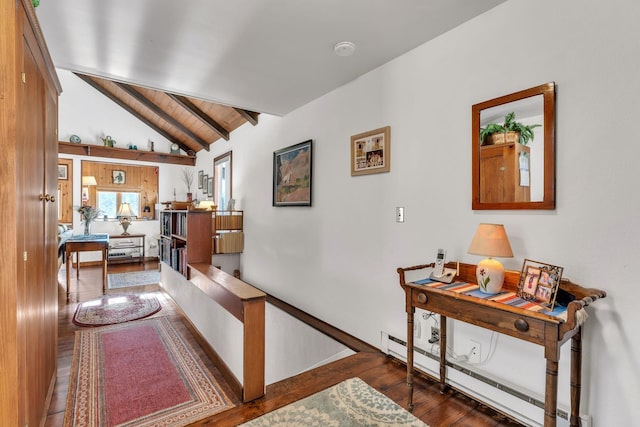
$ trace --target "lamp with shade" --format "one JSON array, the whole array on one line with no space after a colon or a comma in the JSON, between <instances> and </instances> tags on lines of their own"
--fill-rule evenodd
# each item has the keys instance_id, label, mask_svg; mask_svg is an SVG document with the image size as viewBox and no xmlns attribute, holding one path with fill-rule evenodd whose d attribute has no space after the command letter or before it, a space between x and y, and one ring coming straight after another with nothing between
<instances>
[{"instance_id":1,"label":"lamp with shade","mask_svg":"<svg viewBox=\"0 0 640 427\"><path fill-rule=\"evenodd\" d=\"M497 294L502 288L504 277L504 268L501 262L491 257L513 257L513 253L505 230L503 224L493 224L481 223L478 227L475 235L468 250L468 254L480 255L489 257L478 263L476 271L477 282L483 292L490 294Z\"/></svg>"},{"instance_id":2,"label":"lamp with shade","mask_svg":"<svg viewBox=\"0 0 640 427\"><path fill-rule=\"evenodd\" d=\"M119 217L120 224L123 228L123 233L120 235L130 235L127 231L128 227L132 224L130 218L134 215L132 211L129 203L123 202L120 206L117 213L118 219Z\"/></svg>"},{"instance_id":3,"label":"lamp with shade","mask_svg":"<svg viewBox=\"0 0 640 427\"><path fill-rule=\"evenodd\" d=\"M89 201L89 187L92 186L97 186L97 181L95 177L93 176L82 176L82 200L83 204L84 204Z\"/></svg>"}]
</instances>

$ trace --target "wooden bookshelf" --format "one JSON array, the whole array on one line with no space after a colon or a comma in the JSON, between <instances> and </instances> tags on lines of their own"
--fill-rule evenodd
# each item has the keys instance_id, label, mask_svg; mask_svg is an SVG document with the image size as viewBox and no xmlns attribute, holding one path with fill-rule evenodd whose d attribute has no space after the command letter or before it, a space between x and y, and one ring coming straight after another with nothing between
<instances>
[{"instance_id":1,"label":"wooden bookshelf","mask_svg":"<svg viewBox=\"0 0 640 427\"><path fill-rule=\"evenodd\" d=\"M195 263L211 263L211 253L212 249L211 234L211 213L204 211L182 210L165 210L160 213L160 225L159 256L161 261L188 278L188 265Z\"/></svg>"}]
</instances>

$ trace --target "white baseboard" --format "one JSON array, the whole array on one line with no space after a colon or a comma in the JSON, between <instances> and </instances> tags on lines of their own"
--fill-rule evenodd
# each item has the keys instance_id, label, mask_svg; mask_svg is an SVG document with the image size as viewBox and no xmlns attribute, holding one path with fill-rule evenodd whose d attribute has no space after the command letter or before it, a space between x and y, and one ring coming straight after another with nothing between
<instances>
[{"instance_id":1,"label":"white baseboard","mask_svg":"<svg viewBox=\"0 0 640 427\"><path fill-rule=\"evenodd\" d=\"M474 372L473 366L460 362L455 362L453 366L447 369L447 383L454 388L501 412L510 416L527 426L540 427L544 426L544 397L535 395L532 391L489 377L483 373ZM414 354L414 364L415 368L435 378L439 378L439 355L430 355L427 351L417 348ZM381 350L387 354L405 362L407 351L405 342L382 331L381 336ZM569 409L558 406L557 427L569 427ZM591 427L591 416L580 414L582 427Z\"/></svg>"}]
</instances>

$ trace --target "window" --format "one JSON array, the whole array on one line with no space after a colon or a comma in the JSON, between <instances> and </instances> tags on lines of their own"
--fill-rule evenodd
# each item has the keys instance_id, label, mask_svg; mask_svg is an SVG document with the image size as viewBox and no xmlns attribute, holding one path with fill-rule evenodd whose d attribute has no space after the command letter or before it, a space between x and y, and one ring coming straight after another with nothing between
<instances>
[{"instance_id":1,"label":"window","mask_svg":"<svg viewBox=\"0 0 640 427\"><path fill-rule=\"evenodd\" d=\"M97 207L109 218L116 218L117 216L118 209L121 203L128 202L134 215L141 216L140 203L140 192L129 192L105 191L97 190Z\"/></svg>"},{"instance_id":2,"label":"window","mask_svg":"<svg viewBox=\"0 0 640 427\"><path fill-rule=\"evenodd\" d=\"M219 209L224 210L229 208L229 202L232 198L231 183L232 151L225 154L214 159L214 199Z\"/></svg>"}]
</instances>

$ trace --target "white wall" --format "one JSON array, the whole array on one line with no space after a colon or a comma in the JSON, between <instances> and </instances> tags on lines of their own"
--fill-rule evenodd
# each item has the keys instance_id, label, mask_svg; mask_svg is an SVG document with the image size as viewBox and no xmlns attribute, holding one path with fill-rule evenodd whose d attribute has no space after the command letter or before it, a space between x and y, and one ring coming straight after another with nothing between
<instances>
[{"instance_id":1,"label":"white wall","mask_svg":"<svg viewBox=\"0 0 640 427\"><path fill-rule=\"evenodd\" d=\"M582 412L592 414L594 426L631 425L640 388L639 340L635 329L640 319L634 297L639 294L633 263L638 257L640 194L636 188L638 177L635 161L640 153L632 127L639 112L639 3L621 0L606 2L512 0L282 118L261 116L258 127L244 126L233 133L232 143L221 142L199 159L197 168L209 167L213 157L233 148L233 194L245 211L245 249L242 259L243 278L271 293L377 346L381 330L405 337L404 300L395 269L432 260L438 247L448 248L449 258L474 263L480 259L465 253L478 222L504 222L516 257L504 261L507 268L519 270L525 257L565 266L565 276L586 286L604 288L609 296L588 309L591 317L585 328ZM557 83L557 208L552 211L471 211L471 108L472 104L551 81ZM272 151L308 139L314 139L313 208L271 208ZM507 337L499 337L496 354L484 368L539 395L544 389L544 366L542 349ZM386 125L391 125L391 173L351 178L349 164L349 136ZM465 325L454 324L454 341L472 335L489 348L490 334ZM568 403L568 350L564 348L561 363L560 404ZM399 224L394 221L395 206L405 206L406 223Z\"/></svg>"},{"instance_id":2,"label":"white wall","mask_svg":"<svg viewBox=\"0 0 640 427\"><path fill-rule=\"evenodd\" d=\"M640 392L640 340L635 329L640 320L634 297L639 295L634 263L639 257L640 240L638 174L635 162L640 153L633 127L639 112L640 3L629 0L593 1L512 0L282 118L261 115L258 127L246 125L233 132L232 142L217 142L210 153L200 152L196 169L210 170L215 156L233 149L233 194L245 215L245 250L242 256L242 279L376 346L382 331L405 337L404 299L395 268L431 261L438 247L448 248L448 258L475 263L480 258L465 253L479 221L504 223L516 257L504 261L507 268L519 270L524 257L565 266L565 276L582 285L606 289L608 296L587 309L591 315L584 332L583 412L593 415L593 426L634 425L634 407ZM551 81L557 83L557 208L552 211L471 211L471 108L472 104ZM313 204L312 208L271 208L272 153L276 150L309 139L314 139ZM542 349L501 335L493 358L482 368L510 382L521 383L534 394L543 392L544 366ZM349 164L349 136L390 124L391 128L391 173L351 178ZM457 323L452 327L454 343L472 336L489 347L490 333ZM568 403L568 349L562 349L559 403ZM395 206L406 207L404 224L394 222Z\"/></svg>"}]
</instances>

